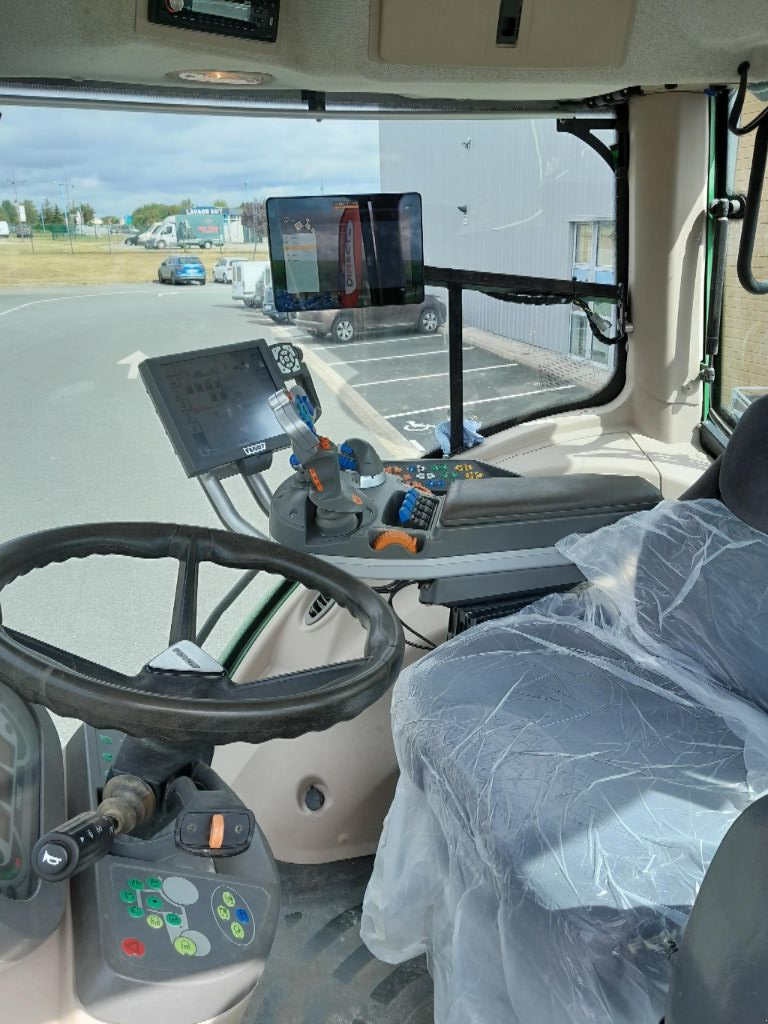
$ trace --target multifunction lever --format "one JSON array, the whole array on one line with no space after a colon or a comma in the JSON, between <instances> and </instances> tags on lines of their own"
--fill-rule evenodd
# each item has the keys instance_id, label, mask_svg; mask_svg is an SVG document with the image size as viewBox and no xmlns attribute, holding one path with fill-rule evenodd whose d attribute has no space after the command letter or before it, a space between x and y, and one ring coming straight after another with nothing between
<instances>
[{"instance_id":1,"label":"multifunction lever","mask_svg":"<svg viewBox=\"0 0 768 1024\"><path fill-rule=\"evenodd\" d=\"M133 775L117 775L108 780L103 793L103 799L96 811L86 812L67 821L40 838L33 849L32 862L38 877L48 881L62 881L80 872L112 851L116 835L129 832L154 814L156 803L155 794L147 783Z\"/></svg>"}]
</instances>

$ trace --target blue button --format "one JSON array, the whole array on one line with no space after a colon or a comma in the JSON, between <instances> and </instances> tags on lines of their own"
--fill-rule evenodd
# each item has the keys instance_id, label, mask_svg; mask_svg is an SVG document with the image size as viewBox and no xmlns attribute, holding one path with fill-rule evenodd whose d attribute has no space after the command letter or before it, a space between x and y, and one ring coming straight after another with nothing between
<instances>
[{"instance_id":1,"label":"blue button","mask_svg":"<svg viewBox=\"0 0 768 1024\"><path fill-rule=\"evenodd\" d=\"M416 472L417 468L415 465L410 465L406 467L406 468L408 472Z\"/></svg>"},{"instance_id":2,"label":"blue button","mask_svg":"<svg viewBox=\"0 0 768 1024\"><path fill-rule=\"evenodd\" d=\"M246 924L250 921L250 917L248 913L245 909L241 908L236 908L235 915L238 921L244 924Z\"/></svg>"}]
</instances>

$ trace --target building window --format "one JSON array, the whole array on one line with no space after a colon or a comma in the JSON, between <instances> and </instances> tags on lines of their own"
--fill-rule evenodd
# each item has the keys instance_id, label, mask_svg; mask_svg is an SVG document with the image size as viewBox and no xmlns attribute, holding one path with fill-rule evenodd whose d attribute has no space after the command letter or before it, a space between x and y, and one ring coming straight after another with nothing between
<instances>
[{"instance_id":1,"label":"building window","mask_svg":"<svg viewBox=\"0 0 768 1024\"><path fill-rule=\"evenodd\" d=\"M586 282L603 283L615 283L615 223L610 220L573 222L573 279ZM571 313L570 326L569 353L575 358L587 360L608 368L613 366L612 347L602 343L593 337L585 316L579 309ZM615 333L615 308L611 303L597 302L592 304L593 309L606 323L605 333Z\"/></svg>"}]
</instances>

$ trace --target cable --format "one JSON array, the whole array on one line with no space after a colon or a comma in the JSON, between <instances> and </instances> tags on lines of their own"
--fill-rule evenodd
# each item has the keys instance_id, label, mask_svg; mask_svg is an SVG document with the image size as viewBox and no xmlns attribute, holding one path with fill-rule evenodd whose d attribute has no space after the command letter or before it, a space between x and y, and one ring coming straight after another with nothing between
<instances>
[{"instance_id":1,"label":"cable","mask_svg":"<svg viewBox=\"0 0 768 1024\"><path fill-rule=\"evenodd\" d=\"M244 573L234 586L229 590L213 609L196 635L195 642L201 647L223 615L231 606L258 574L259 570L251 570Z\"/></svg>"},{"instance_id":2,"label":"cable","mask_svg":"<svg viewBox=\"0 0 768 1024\"><path fill-rule=\"evenodd\" d=\"M605 323L606 321L592 310L586 301L580 298L574 298L572 303L580 308L585 315L591 332L596 339L602 343L609 346L617 345L627 341L627 335L623 331L618 335L612 338L604 334L600 327L599 322Z\"/></svg>"},{"instance_id":3,"label":"cable","mask_svg":"<svg viewBox=\"0 0 768 1024\"><path fill-rule=\"evenodd\" d=\"M744 62L736 69L740 77L737 93L728 121L728 128L733 134L740 136L748 134L756 130L761 123L768 117L768 106L764 107L747 125L740 126L739 122L742 112L747 89L748 73L750 66L749 62Z\"/></svg>"},{"instance_id":4,"label":"cable","mask_svg":"<svg viewBox=\"0 0 768 1024\"><path fill-rule=\"evenodd\" d=\"M405 622L398 613L394 605L394 598L400 591L408 587L416 584L416 581L400 581L396 583L389 589L388 603L404 629L423 641L426 646L414 643L406 639L405 642L408 646L429 651L435 649L437 645Z\"/></svg>"}]
</instances>

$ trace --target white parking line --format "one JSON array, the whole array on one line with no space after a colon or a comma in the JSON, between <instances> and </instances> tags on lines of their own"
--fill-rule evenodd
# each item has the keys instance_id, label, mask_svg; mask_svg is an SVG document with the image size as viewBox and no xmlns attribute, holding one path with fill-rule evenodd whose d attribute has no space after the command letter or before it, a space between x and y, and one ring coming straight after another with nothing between
<instances>
[{"instance_id":1,"label":"white parking line","mask_svg":"<svg viewBox=\"0 0 768 1024\"><path fill-rule=\"evenodd\" d=\"M421 335L411 334L401 336L391 335L381 339L361 342L354 341L345 344L356 347L371 346L377 346L394 342L410 341L412 342L423 341L428 343L434 339L435 335ZM325 339L312 339L322 345ZM323 344L326 349L328 344Z\"/></svg>"},{"instance_id":2,"label":"white parking line","mask_svg":"<svg viewBox=\"0 0 768 1024\"><path fill-rule=\"evenodd\" d=\"M475 400L465 400L464 405L464 409L468 406L517 398L565 390L575 389L578 385L564 385L551 388L540 389L519 393ZM383 418L390 420L404 416L411 416L450 409L450 404L435 407L425 408L400 412L387 415Z\"/></svg>"},{"instance_id":3,"label":"white parking line","mask_svg":"<svg viewBox=\"0 0 768 1024\"><path fill-rule=\"evenodd\" d=\"M449 371L445 372L415 376L402 377L350 385L355 388L359 388L403 382L449 376ZM464 374L483 371L506 367L514 367L520 364L512 362L506 363L505 363L462 370Z\"/></svg>"},{"instance_id":4,"label":"white parking line","mask_svg":"<svg viewBox=\"0 0 768 1024\"><path fill-rule=\"evenodd\" d=\"M421 357L435 355L439 354L448 356L447 348L433 351L404 354L394 354L389 356L377 357L370 357L362 359L350 360L343 360L325 363L329 366L345 366L357 364L384 361L394 359L400 359ZM470 351L474 346L463 346L462 351Z\"/></svg>"},{"instance_id":5,"label":"white parking line","mask_svg":"<svg viewBox=\"0 0 768 1024\"><path fill-rule=\"evenodd\" d=\"M137 294L150 294L145 292L144 293L137 291L121 291L71 295L45 299L33 300L0 312L0 316L4 316L16 311L36 305L55 302L68 301L75 299L80 299L97 298L116 295Z\"/></svg>"}]
</instances>

